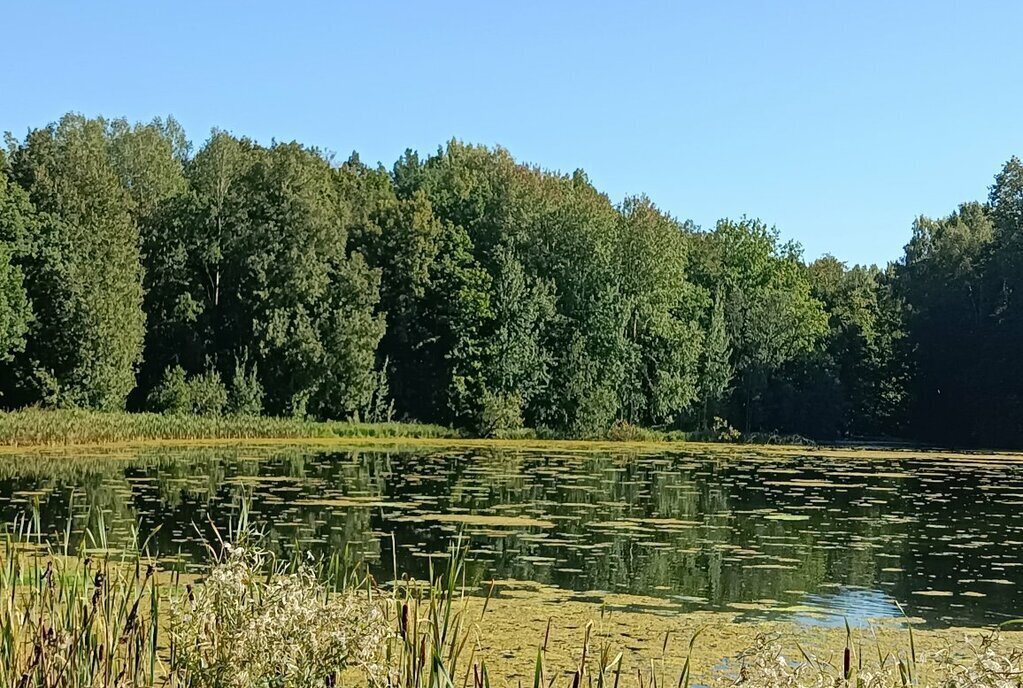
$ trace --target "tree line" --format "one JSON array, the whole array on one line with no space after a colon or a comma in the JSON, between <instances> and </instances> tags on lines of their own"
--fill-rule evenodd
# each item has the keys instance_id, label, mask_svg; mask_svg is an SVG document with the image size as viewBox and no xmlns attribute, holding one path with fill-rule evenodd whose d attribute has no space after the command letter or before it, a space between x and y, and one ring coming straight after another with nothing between
<instances>
[{"instance_id":1,"label":"tree line","mask_svg":"<svg viewBox=\"0 0 1023 688\"><path fill-rule=\"evenodd\" d=\"M451 141L427 158L409 150L390 168L366 165L354 154L344 162L297 142L264 145L217 130L196 151L174 119L137 123L69 115L20 139L9 136L0 163L0 404L218 414L227 413L436 422L496 435L529 426L567 435L597 435L620 423L669 429L795 433L825 440L841 436L892 436L949 444L1023 445L1023 368L1016 363L1023 333L1023 166L1015 157L996 175L988 201L965 203L945 219L918 218L903 257L884 267L848 266L830 256L807 263L799 247L756 218L723 219L707 231L665 213L644 195L614 203L580 171L565 175L518 162L505 150Z\"/></svg>"}]
</instances>

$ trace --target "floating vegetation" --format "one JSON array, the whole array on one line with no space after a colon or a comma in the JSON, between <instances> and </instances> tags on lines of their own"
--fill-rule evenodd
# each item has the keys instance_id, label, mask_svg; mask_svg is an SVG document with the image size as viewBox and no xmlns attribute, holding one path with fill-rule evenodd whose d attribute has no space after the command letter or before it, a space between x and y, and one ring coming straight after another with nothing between
<instances>
[{"instance_id":1,"label":"floating vegetation","mask_svg":"<svg viewBox=\"0 0 1023 688\"><path fill-rule=\"evenodd\" d=\"M421 521L434 521L444 523L461 524L475 526L483 526L517 528L552 528L556 525L551 521L522 516L507 516L480 514L448 513L418 513L410 518Z\"/></svg>"},{"instance_id":2,"label":"floating vegetation","mask_svg":"<svg viewBox=\"0 0 1023 688\"><path fill-rule=\"evenodd\" d=\"M764 519L770 521L806 521L810 519L810 516L805 514L799 514L779 512L777 513L771 513L764 516Z\"/></svg>"},{"instance_id":3,"label":"floating vegetation","mask_svg":"<svg viewBox=\"0 0 1023 688\"><path fill-rule=\"evenodd\" d=\"M106 523L99 507L96 533L77 554L72 554L69 526L58 551L47 545L38 509L30 519L20 519L4 541L5 563L0 573L0 685L58 688L202 688L364 686L371 688L435 688L531 685L545 688L695 686L849 686L880 688L910 685L956 688L1016 685L1023 659L1019 637L1013 633L912 630L908 619L858 629L833 627L812 630L774 620L743 624L734 612L701 612L679 615L673 603L663 598L600 592L575 593L538 583L491 579L483 596L472 596L471 552L460 537L441 556L429 555L423 579L395 575L388 587L378 587L361 566L337 554L322 560L302 551L281 560L263 547L271 542L250 529L251 511L243 501L228 529L234 538L224 541L214 526L200 576L184 578L146 556L151 540L118 551L105 540ZM768 597L732 606L751 611L778 607L779 599ZM820 610L812 605L796 605L785 611L812 616ZM850 603L863 606L873 593L862 590Z\"/></svg>"},{"instance_id":4,"label":"floating vegetation","mask_svg":"<svg viewBox=\"0 0 1023 688\"><path fill-rule=\"evenodd\" d=\"M431 558L461 531L471 540L472 554L466 563L467 589L485 595L488 578L532 580L599 598L631 593L669 601L678 611L719 610L734 604L753 604L749 619L799 619L796 609L806 605L833 621L851 613L852 624L862 626L872 618L897 615L891 601L910 602L913 613L934 626L991 624L1020 615L1018 592L1023 576L1023 515L1014 503L1023 492L1023 462L989 461L966 463L897 451L883 461L813 453L792 457L766 448L722 455L704 446L663 452L513 450L446 447L353 449L276 444L268 446L160 447L118 450L109 456L79 449L0 456L0 519L9 520L38 500L41 530L54 536L68 530L74 547L99 528L96 515L102 511L106 541L113 552L131 547L134 526L140 526L157 564L183 572L199 572L208 555L192 524L208 517L225 529L240 498L249 500L253 514L268 524L267 548L281 558L306 549L318 556L340 553L354 563L366 564L376 580L389 580L396 569L424 578ZM887 604L846 606L838 591L872 590Z\"/></svg>"}]
</instances>

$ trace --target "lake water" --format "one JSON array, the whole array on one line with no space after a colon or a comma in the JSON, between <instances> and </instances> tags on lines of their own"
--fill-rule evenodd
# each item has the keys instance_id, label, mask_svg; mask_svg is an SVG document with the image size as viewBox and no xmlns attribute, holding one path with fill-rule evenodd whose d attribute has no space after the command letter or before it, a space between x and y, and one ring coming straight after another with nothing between
<instances>
[{"instance_id":1,"label":"lake water","mask_svg":"<svg viewBox=\"0 0 1023 688\"><path fill-rule=\"evenodd\" d=\"M471 542L468 585L485 590L495 578L503 589L538 583L573 592L579 599L598 601L609 592L658 599L658 608L731 610L750 620L768 617L827 624L901 615L897 602L932 626L985 625L1023 616L1023 463L993 458L898 453L868 458L739 450L646 453L503 449L345 450L281 446L272 448L158 449L125 456L47 455L0 455L0 519L9 523L39 500L42 528L58 539L69 526L75 543L103 529L107 546L116 549L130 542L136 522L144 538L158 527L150 545L166 562L197 570L205 556L201 538L212 533L208 518L225 532L243 499L251 505L250 519L264 529L270 547L283 553L297 547L318 553L339 552L368 563L377 580L391 580L396 560L398 571L425 578L430 555L445 553L453 537L462 532Z\"/></svg>"}]
</instances>

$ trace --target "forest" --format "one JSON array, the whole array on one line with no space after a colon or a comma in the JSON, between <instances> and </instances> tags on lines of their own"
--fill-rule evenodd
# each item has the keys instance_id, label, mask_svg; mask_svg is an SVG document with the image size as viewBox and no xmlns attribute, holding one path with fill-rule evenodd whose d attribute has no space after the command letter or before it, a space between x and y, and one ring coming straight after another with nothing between
<instances>
[{"instance_id":1,"label":"forest","mask_svg":"<svg viewBox=\"0 0 1023 688\"><path fill-rule=\"evenodd\" d=\"M904 256L885 266L849 266L831 256L807 262L800 247L760 220L741 216L704 229L663 211L644 195L615 201L597 189L581 169L566 175L516 161L507 150L450 141L428 157L407 150L389 170L292 142L266 145L216 129L196 148L173 118L136 123L70 114L19 139L8 134L0 167L0 406L284 416L319 419L410 420L447 425L493 437L531 428L562 436L595 436L617 425L688 431L799 434L816 440L894 438L951 446L1023 447L1023 199L1023 163L1013 156L995 176L987 200L963 202L944 218L920 217L908 228Z\"/></svg>"}]
</instances>

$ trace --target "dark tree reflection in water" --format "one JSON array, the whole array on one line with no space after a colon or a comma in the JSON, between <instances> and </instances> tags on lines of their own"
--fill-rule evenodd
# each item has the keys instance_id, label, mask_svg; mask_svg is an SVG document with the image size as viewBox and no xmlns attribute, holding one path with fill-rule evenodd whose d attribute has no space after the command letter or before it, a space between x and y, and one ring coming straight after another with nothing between
<instances>
[{"instance_id":1,"label":"dark tree reflection in water","mask_svg":"<svg viewBox=\"0 0 1023 688\"><path fill-rule=\"evenodd\" d=\"M745 618L784 617L822 624L898 615L897 601L933 626L987 624L1023 615L1019 590L1023 582L1023 463L964 455L955 458L899 453L883 458L693 451L655 453L571 452L509 449L390 451L339 451L296 447L145 450L131 457L10 455L0 458L0 517L9 522L39 500L43 527L58 538L70 519L75 540L104 527L110 547L126 547L138 522L144 537L160 526L151 543L168 565L196 568L205 556L199 533L211 534L210 520L226 531L243 498L273 549L284 554L298 547L320 554L343 552L354 561L366 561L378 580L391 580L395 559L400 572L425 577L430 556L444 553L452 537L463 532L472 542L469 584L482 590L490 579L552 585L593 600L608 592L658 597L680 609L741 609Z\"/></svg>"}]
</instances>

